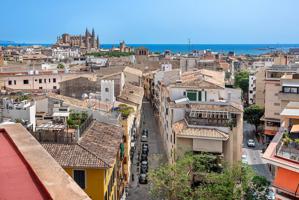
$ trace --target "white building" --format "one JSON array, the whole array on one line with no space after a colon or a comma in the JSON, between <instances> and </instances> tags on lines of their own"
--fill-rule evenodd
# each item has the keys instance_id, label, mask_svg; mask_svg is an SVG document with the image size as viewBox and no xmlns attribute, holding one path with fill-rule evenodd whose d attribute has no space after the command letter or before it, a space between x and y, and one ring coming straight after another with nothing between
<instances>
[{"instance_id":1,"label":"white building","mask_svg":"<svg viewBox=\"0 0 299 200\"><path fill-rule=\"evenodd\" d=\"M241 104L241 91L238 89L225 88L224 83L224 73L207 70L201 70L194 72L189 72L185 73L174 83L166 85L161 81L160 105L158 104L160 116L160 126L169 162L174 162L185 153L190 151L197 152L205 152L214 153L223 156L225 161L231 164L240 160L241 156L242 141L243 121L243 108Z\"/></svg>"},{"instance_id":2,"label":"white building","mask_svg":"<svg viewBox=\"0 0 299 200\"><path fill-rule=\"evenodd\" d=\"M249 89L248 94L248 102L250 105L255 104L256 96L256 78L255 74L250 74L249 77L249 86L248 91Z\"/></svg>"},{"instance_id":3,"label":"white building","mask_svg":"<svg viewBox=\"0 0 299 200\"><path fill-rule=\"evenodd\" d=\"M105 101L104 102L113 104L115 102L114 89L114 80L101 80L101 101Z\"/></svg>"},{"instance_id":4,"label":"white building","mask_svg":"<svg viewBox=\"0 0 299 200\"><path fill-rule=\"evenodd\" d=\"M3 108L2 117L11 119L11 121L16 121L21 122L28 128L32 128L33 131L35 131L36 124L36 120L35 116L36 112L36 105L35 101L29 101L25 100L20 102L14 102L14 100L13 100L5 98L1 101L3 101Z\"/></svg>"}]
</instances>

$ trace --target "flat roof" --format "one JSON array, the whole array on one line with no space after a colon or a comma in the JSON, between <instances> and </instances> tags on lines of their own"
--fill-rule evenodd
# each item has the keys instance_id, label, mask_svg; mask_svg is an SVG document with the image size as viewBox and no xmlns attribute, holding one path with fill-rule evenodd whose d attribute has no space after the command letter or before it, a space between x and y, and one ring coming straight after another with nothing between
<instances>
[{"instance_id":1,"label":"flat roof","mask_svg":"<svg viewBox=\"0 0 299 200\"><path fill-rule=\"evenodd\" d=\"M5 125L0 125L0 197L6 199L46 199L65 200L63 199L85 200L90 199L88 196L75 182L55 160L25 128L20 124L9 124Z\"/></svg>"}]
</instances>

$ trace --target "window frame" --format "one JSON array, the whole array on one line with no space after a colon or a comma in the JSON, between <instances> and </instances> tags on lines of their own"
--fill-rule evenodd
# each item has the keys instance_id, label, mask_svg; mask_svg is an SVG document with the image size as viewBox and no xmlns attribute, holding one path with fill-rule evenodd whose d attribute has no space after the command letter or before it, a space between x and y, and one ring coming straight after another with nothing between
<instances>
[{"instance_id":1,"label":"window frame","mask_svg":"<svg viewBox=\"0 0 299 200\"><path fill-rule=\"evenodd\" d=\"M74 180L78 185L78 186L84 190L87 189L87 174L85 169L73 169L72 172L72 176ZM75 177L75 171L83 171L84 173L84 188L82 188L76 180Z\"/></svg>"}]
</instances>

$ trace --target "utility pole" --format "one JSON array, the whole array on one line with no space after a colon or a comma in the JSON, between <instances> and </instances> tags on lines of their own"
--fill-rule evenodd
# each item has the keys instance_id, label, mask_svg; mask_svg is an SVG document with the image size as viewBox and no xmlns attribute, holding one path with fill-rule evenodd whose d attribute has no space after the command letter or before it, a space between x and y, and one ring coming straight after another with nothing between
<instances>
[{"instance_id":1,"label":"utility pole","mask_svg":"<svg viewBox=\"0 0 299 200\"><path fill-rule=\"evenodd\" d=\"M188 38L188 51L191 52L191 40L192 39Z\"/></svg>"}]
</instances>

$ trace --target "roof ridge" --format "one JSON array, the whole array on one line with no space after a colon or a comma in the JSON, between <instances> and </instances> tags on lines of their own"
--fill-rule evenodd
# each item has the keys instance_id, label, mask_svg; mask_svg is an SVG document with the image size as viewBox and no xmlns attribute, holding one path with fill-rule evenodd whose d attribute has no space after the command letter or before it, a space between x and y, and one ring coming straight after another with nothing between
<instances>
[{"instance_id":1,"label":"roof ridge","mask_svg":"<svg viewBox=\"0 0 299 200\"><path fill-rule=\"evenodd\" d=\"M92 155L94 156L102 162L109 167L111 167L110 164L109 164L102 159L100 158L95 154L80 144L78 143L75 145L77 145L83 149L88 152Z\"/></svg>"}]
</instances>

